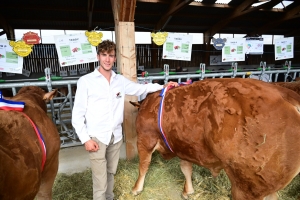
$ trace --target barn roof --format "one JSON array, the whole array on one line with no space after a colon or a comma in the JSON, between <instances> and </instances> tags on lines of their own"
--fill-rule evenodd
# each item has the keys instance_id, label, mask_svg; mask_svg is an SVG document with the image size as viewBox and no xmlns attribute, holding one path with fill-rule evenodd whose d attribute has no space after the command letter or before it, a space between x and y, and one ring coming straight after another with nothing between
<instances>
[{"instance_id":1,"label":"barn roof","mask_svg":"<svg viewBox=\"0 0 300 200\"><path fill-rule=\"evenodd\" d=\"M292 3L282 9L274 8L277 4L282 4L282 0L232 0L227 4L217 3L216 0L203 0L203 2L191 0L87 0L53 0L49 1L31 0L24 1L14 0L9 0L0 6L0 29L3 29L0 35L7 34L8 38L14 38L13 29L39 29L82 30L114 30L115 25L115 21L134 22L136 31L161 31L174 32L205 33L205 36L212 36L216 33L224 33L247 34L250 36L255 36L265 34L291 36L300 36L299 20L300 14L300 0L293 1L289 0ZM117 12L118 19L114 19L114 12ZM263 3L254 7L253 3Z\"/></svg>"}]
</instances>

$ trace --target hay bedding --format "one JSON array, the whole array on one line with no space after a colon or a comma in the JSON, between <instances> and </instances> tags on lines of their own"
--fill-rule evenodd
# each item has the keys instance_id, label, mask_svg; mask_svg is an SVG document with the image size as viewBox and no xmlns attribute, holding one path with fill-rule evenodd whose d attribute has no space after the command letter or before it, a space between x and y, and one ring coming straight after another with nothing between
<instances>
[{"instance_id":1,"label":"hay bedding","mask_svg":"<svg viewBox=\"0 0 300 200\"><path fill-rule=\"evenodd\" d=\"M137 196L133 196L131 193L131 188L133 187L138 176L138 159L132 160L133 161L120 160L117 173L115 177L115 199L122 200L182 200L181 193L184 182L184 176L180 170L179 159L175 158L167 161L162 159L158 153L154 153L149 170L146 177L143 192ZM223 170L217 178L213 178L207 169L194 165L193 178L193 183L195 191L193 195L190 195L189 200L231 200L230 187L230 182ZM91 170L87 170L83 172L71 175L59 174L56 179L53 191L53 200L92 200L92 179ZM279 200L300 200L300 176L297 176L285 189L279 192Z\"/></svg>"}]
</instances>

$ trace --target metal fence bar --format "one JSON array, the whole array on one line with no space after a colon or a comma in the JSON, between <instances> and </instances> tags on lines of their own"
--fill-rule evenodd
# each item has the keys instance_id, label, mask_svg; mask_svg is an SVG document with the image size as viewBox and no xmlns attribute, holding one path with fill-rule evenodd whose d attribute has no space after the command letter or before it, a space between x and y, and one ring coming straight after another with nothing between
<instances>
[{"instance_id":1,"label":"metal fence bar","mask_svg":"<svg viewBox=\"0 0 300 200\"><path fill-rule=\"evenodd\" d=\"M155 73L149 74L145 77L138 77L137 80L140 83L151 83L155 80L160 80L165 83L172 79L177 79L179 83L184 79L188 80L193 79L202 80L206 78L222 78L226 77L230 78L241 77L243 78L250 77L253 75L261 76L265 74L270 75L269 82L273 76L275 82L277 82L279 74L284 74L284 79L286 82L288 76L292 73L293 81L299 72L300 74L300 69L283 69L275 70L255 71L251 71L247 70L242 72L235 69L229 72L219 71L212 73L205 73L205 65L201 65L200 72L180 72L175 75L170 75L168 72L168 68L166 65L165 69L167 72L162 75L159 73ZM71 123L71 114L73 106L73 101L74 95L72 92L72 85L76 85L79 77L64 77L63 80L56 80L50 82L51 86L50 88L57 88L60 86L67 86L68 90L68 94L64 97L62 97L63 101L62 103L48 103L47 106L51 113L55 113L51 116L55 117L54 124L61 126L60 134L61 138L61 147L67 147L72 146L81 145L73 127L67 127L67 123ZM9 80L4 83L0 83L0 89L4 88L8 88L12 89L13 95L16 95L17 89L26 86L36 86L40 87L49 88L49 84L45 81L39 81L31 79L26 79L24 80L15 80L14 82ZM71 113L65 118L62 117L64 110ZM141 97L138 98L141 100Z\"/></svg>"}]
</instances>

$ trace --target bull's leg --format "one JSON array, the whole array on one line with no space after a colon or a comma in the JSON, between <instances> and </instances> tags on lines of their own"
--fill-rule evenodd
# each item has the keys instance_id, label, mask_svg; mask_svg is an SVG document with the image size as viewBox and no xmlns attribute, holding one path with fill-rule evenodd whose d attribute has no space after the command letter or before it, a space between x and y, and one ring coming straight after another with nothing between
<instances>
[{"instance_id":1,"label":"bull's leg","mask_svg":"<svg viewBox=\"0 0 300 200\"><path fill-rule=\"evenodd\" d=\"M264 200L278 200L278 196L277 193L272 193L274 194L271 194L264 198Z\"/></svg>"},{"instance_id":2,"label":"bull's leg","mask_svg":"<svg viewBox=\"0 0 300 200\"><path fill-rule=\"evenodd\" d=\"M132 191L133 195L138 195L141 191L142 193L145 177L147 172L149 168L150 162L151 162L152 152L147 152L146 150L143 150L139 151L139 175L134 187L133 187Z\"/></svg>"},{"instance_id":3,"label":"bull's leg","mask_svg":"<svg viewBox=\"0 0 300 200\"><path fill-rule=\"evenodd\" d=\"M185 182L184 189L182 193L183 198L188 199L188 195L189 195L195 192L194 191L192 183L192 163L184 160L181 160L180 163L181 170L185 176Z\"/></svg>"},{"instance_id":4,"label":"bull's leg","mask_svg":"<svg viewBox=\"0 0 300 200\"><path fill-rule=\"evenodd\" d=\"M232 199L235 200L253 199L258 200L278 200L278 197L276 193L273 193L267 196L268 197L260 196L252 196L255 195L251 192L250 192L248 188L247 188L243 190L236 181L238 178L238 177L237 175L236 177L230 168L225 168L226 173L229 178L231 183L231 187ZM239 182L242 182L241 178L240 180L239 178Z\"/></svg>"},{"instance_id":5,"label":"bull's leg","mask_svg":"<svg viewBox=\"0 0 300 200\"><path fill-rule=\"evenodd\" d=\"M57 174L58 168L58 164L59 160L58 153L56 157L46 162L45 167L42 173L41 182L41 183L37 196L37 200L52 200L52 188Z\"/></svg>"}]
</instances>

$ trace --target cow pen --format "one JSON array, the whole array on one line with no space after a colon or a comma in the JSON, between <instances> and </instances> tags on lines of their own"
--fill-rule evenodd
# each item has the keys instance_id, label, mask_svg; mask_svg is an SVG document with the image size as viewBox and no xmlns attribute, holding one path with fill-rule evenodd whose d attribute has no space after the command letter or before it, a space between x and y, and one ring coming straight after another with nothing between
<instances>
[{"instance_id":1,"label":"cow pen","mask_svg":"<svg viewBox=\"0 0 300 200\"><path fill-rule=\"evenodd\" d=\"M189 71L175 72L170 69L168 64L164 64L164 72L156 72L152 69L145 71L141 74L138 74L137 81L144 84L156 82L162 84L163 84L171 80L181 82L191 79L194 81L201 80L208 78L254 78L270 82L274 82L281 81L285 82L294 80L300 76L300 67L291 67L291 62L287 62L282 68L268 67L265 62L261 62L258 66L252 66L252 69L247 66L240 66L236 63L234 63L225 70L215 70L210 67L206 68L205 63L200 63L200 67L188 68ZM65 87L69 91L65 94L61 94L60 97L56 97L47 104L49 118L50 116L56 125L60 134L61 144L61 148L81 145L81 144L75 131L71 124L71 113L75 94L73 89L76 85L79 77L62 77L58 79L51 74L50 68L45 68L45 76L44 80L33 80L29 79L23 80L7 80L3 83L0 84L0 89L10 89L14 95L17 93L18 89L24 86L38 86L50 91L54 89ZM138 97L139 101L145 97ZM125 134L124 136L124 141L126 141ZM281 75L281 80L278 79Z\"/></svg>"}]
</instances>

